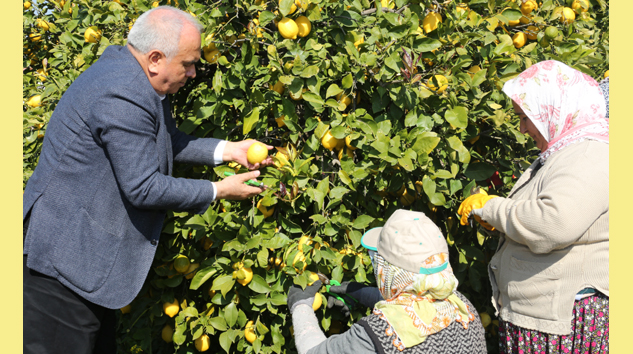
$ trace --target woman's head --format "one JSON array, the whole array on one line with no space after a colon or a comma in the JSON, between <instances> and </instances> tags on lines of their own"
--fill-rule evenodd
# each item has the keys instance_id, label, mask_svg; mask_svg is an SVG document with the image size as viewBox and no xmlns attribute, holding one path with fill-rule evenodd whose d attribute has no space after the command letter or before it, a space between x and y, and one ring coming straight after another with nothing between
<instances>
[{"instance_id":1,"label":"woman's head","mask_svg":"<svg viewBox=\"0 0 633 354\"><path fill-rule=\"evenodd\" d=\"M521 131L528 134L534 139L541 151L542 162L552 153L572 143L588 139L608 142L608 122L605 118L606 113L604 98L598 84L593 78L562 63L550 60L535 64L504 85L503 90L512 100L515 110L521 119Z\"/></svg>"},{"instance_id":2,"label":"woman's head","mask_svg":"<svg viewBox=\"0 0 633 354\"><path fill-rule=\"evenodd\" d=\"M399 209L387 221L383 227L373 229L364 234L361 242L370 252L378 287L386 300L394 299L403 294L409 294L437 299L443 299L450 295L456 287L458 283L452 272L448 259L448 247L440 229L422 212L416 212Z\"/></svg>"}]
</instances>

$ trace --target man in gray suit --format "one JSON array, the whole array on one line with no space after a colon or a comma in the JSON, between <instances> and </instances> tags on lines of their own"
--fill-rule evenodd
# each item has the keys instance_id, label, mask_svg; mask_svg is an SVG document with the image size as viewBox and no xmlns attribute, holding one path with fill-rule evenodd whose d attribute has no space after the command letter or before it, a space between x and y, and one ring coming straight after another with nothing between
<instances>
[{"instance_id":1,"label":"man in gray suit","mask_svg":"<svg viewBox=\"0 0 633 354\"><path fill-rule=\"evenodd\" d=\"M259 176L258 168L273 163L270 158L254 166L246 161L246 151L254 141L231 142L193 137L179 131L172 116L168 95L175 93L191 78L195 77L195 63L199 61L202 26L189 14L171 7L158 7L140 16L129 34L127 46L109 46L94 64L77 78L61 98L50 120L39 162L26 187L23 198L24 242L23 303L24 325L23 329L24 353L115 353L114 310L129 304L137 295L146 278L154 256L167 210L188 210L203 214L214 199L245 199L259 194L263 190L243 183ZM255 171L226 178L218 182L171 177L173 162L214 165L233 160Z\"/></svg>"}]
</instances>

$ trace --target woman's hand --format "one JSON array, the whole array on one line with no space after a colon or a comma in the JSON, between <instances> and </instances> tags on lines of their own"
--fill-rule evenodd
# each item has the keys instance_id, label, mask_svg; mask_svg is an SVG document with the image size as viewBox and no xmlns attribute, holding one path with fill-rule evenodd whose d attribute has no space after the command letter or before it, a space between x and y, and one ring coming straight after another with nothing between
<instances>
[{"instance_id":1,"label":"woman's hand","mask_svg":"<svg viewBox=\"0 0 633 354\"><path fill-rule=\"evenodd\" d=\"M223 160L226 162L233 161L241 165L246 167L250 170L253 170L273 164L272 156L269 156L261 162L254 164L250 164L247 159L247 152L249 148L252 144L256 143L258 141L251 139L238 142L227 142L223 154ZM268 150L272 150L273 146L266 145Z\"/></svg>"},{"instance_id":2,"label":"woman's hand","mask_svg":"<svg viewBox=\"0 0 633 354\"><path fill-rule=\"evenodd\" d=\"M485 193L477 193L479 194L474 194L465 199L461 204L458 210L458 214L461 216L460 225L467 225L468 221L472 214L474 214L476 209L482 209L487 202L491 199L498 197L496 196L490 196ZM494 227L484 221L477 215L472 215L476 221L480 223L482 226L488 230L494 230Z\"/></svg>"}]
</instances>

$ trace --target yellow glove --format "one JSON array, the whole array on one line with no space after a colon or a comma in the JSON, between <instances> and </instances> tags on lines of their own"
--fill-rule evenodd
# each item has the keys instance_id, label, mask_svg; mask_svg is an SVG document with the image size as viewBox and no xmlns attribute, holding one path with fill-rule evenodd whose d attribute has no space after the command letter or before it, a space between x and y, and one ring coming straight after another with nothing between
<instances>
[{"instance_id":1,"label":"yellow glove","mask_svg":"<svg viewBox=\"0 0 633 354\"><path fill-rule=\"evenodd\" d=\"M461 204L458 210L458 214L461 216L460 225L467 225L473 211L474 210L483 208L486 203L491 199L498 197L496 196L489 196L484 192L482 193L474 194L465 199ZM481 224L485 228L492 231L495 228L486 222L481 220L479 216L473 215L475 220Z\"/></svg>"}]
</instances>

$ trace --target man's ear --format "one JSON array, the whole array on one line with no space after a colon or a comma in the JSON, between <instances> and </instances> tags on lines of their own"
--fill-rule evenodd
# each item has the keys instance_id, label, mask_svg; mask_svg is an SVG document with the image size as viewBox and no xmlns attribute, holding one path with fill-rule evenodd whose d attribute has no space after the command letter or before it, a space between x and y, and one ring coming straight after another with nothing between
<instances>
[{"instance_id":1,"label":"man's ear","mask_svg":"<svg viewBox=\"0 0 633 354\"><path fill-rule=\"evenodd\" d=\"M160 51L156 50L152 50L148 55L148 71L151 75L155 75L159 74L159 69L160 67L166 59L165 55Z\"/></svg>"}]
</instances>

